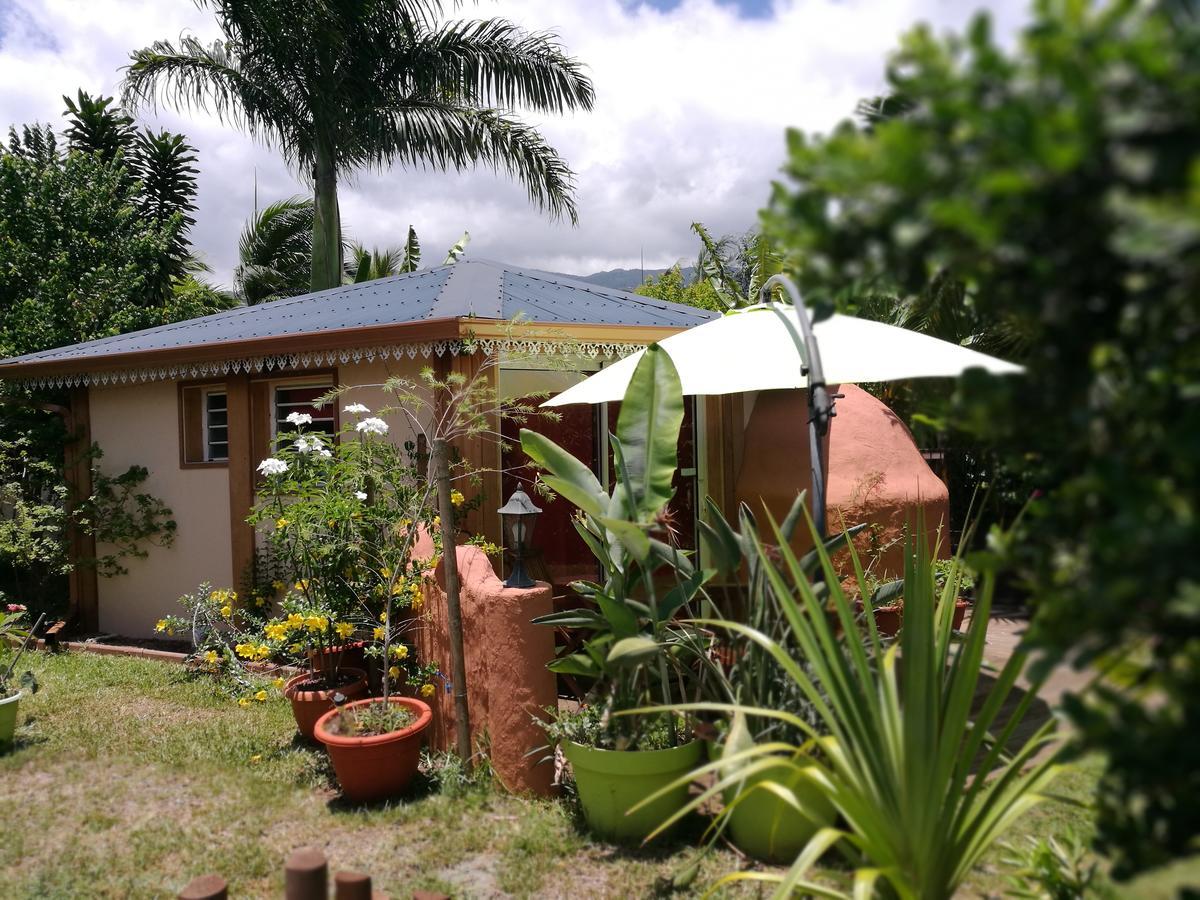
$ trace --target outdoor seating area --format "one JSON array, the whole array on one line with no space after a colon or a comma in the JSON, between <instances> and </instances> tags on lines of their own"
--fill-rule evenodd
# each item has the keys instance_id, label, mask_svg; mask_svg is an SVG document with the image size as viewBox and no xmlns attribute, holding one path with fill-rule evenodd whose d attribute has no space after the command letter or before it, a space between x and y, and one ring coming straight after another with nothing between
<instances>
[{"instance_id":1,"label":"outdoor seating area","mask_svg":"<svg viewBox=\"0 0 1200 900\"><path fill-rule=\"evenodd\" d=\"M13 124L0 151L0 806L0 898L535 898L1193 898L1200 883L1200 768L1191 757L1200 685L1200 514L1200 304L1200 19L1184 3L1056 2L930 10L931 25L875 0L816 6L792 0L648 0L474 9L432 0L203 0L189 8L112 0L112 17L16 0L0 27L0 114L47 117L46 84L62 122ZM437 240L462 234L432 260L401 209ZM752 98L744 60L761 68ZM859 41L830 40L853 21Z\"/></svg>"}]
</instances>

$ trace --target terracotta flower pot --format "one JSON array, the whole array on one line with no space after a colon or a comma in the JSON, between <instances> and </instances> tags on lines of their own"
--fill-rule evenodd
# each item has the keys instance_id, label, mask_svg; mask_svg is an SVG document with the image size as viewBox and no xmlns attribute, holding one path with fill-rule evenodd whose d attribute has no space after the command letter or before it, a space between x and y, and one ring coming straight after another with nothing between
<instances>
[{"instance_id":1,"label":"terracotta flower pot","mask_svg":"<svg viewBox=\"0 0 1200 900\"><path fill-rule=\"evenodd\" d=\"M326 748L345 798L355 802L371 801L399 795L407 788L418 768L424 732L432 722L432 711L426 703L413 698L391 696L388 703L405 706L417 719L406 728L380 735L362 736L348 736L334 733L331 729L334 718L343 711L382 701L375 699L360 700L344 705L341 710L332 710L321 716L315 727L315 736Z\"/></svg>"},{"instance_id":2,"label":"terracotta flower pot","mask_svg":"<svg viewBox=\"0 0 1200 900\"><path fill-rule=\"evenodd\" d=\"M357 641L320 651L308 651L308 658L315 671L326 671L328 667L338 663L340 658L340 664L343 669L349 667L366 671L365 641Z\"/></svg>"},{"instance_id":3,"label":"terracotta flower pot","mask_svg":"<svg viewBox=\"0 0 1200 900\"><path fill-rule=\"evenodd\" d=\"M972 606L969 602L961 598L957 598L955 602L955 608L953 618L953 627L956 631L961 630L966 612Z\"/></svg>"},{"instance_id":4,"label":"terracotta flower pot","mask_svg":"<svg viewBox=\"0 0 1200 900\"><path fill-rule=\"evenodd\" d=\"M314 728L318 720L327 712L333 709L332 695L339 692L351 700L364 696L367 692L366 673L361 669L342 667L341 671L344 676L352 676L347 682L333 689L325 690L305 690L302 686L314 679L310 672L295 676L286 683L283 693L291 702L294 717L300 734L308 739L314 738Z\"/></svg>"}]
</instances>

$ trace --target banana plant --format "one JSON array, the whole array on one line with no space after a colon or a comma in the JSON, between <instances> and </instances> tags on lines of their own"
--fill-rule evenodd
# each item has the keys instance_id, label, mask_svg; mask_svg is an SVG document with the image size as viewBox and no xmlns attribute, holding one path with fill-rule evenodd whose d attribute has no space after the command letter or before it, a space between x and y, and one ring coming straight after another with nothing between
<instances>
[{"instance_id":1,"label":"banana plant","mask_svg":"<svg viewBox=\"0 0 1200 900\"><path fill-rule=\"evenodd\" d=\"M713 572L693 566L688 554L666 541L665 510L674 493L672 481L677 465L677 443L685 409L678 374L667 353L655 344L646 351L631 380L611 439L616 473L614 487L608 492L587 465L541 434L523 428L521 435L522 449L542 471L540 477L545 486L579 508L573 525L599 562L604 578L599 582L576 582L573 587L591 606L540 617L535 623L584 629L591 632L581 651L558 658L549 664L552 671L594 679L591 701L602 703L607 712L631 708L648 701L668 703L687 698L696 670L691 663L704 657L708 638L697 629L680 626L673 620L681 610L689 610ZM620 728L634 729L633 719L609 720Z\"/></svg>"}]
</instances>

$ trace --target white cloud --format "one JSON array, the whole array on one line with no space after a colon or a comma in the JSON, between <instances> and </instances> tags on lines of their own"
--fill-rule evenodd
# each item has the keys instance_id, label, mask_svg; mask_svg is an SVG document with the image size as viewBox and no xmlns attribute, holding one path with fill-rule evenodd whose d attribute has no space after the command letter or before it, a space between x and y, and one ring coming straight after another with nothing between
<instances>
[{"instance_id":1,"label":"white cloud","mask_svg":"<svg viewBox=\"0 0 1200 900\"><path fill-rule=\"evenodd\" d=\"M465 228L472 232L470 255L577 273L619 266L636 266L643 251L648 268L696 255L689 222L702 220L719 234L751 226L783 159L783 131L788 125L823 132L851 113L857 100L882 88L884 60L902 31L922 20L940 29L963 26L976 4L938 0L776 0L771 18L739 18L734 8L707 0L686 0L667 12L618 0L502 0L460 7L459 16L506 16L534 30L554 29L569 52L588 64L598 94L593 113L537 121L578 174L579 228L548 220L526 201L522 187L490 172L442 173L399 169L358 175L341 189L343 226L367 244L399 244L410 222L416 227L429 262L437 262ZM211 14L185 0L8 0L7 12L0 11L0 124L61 120L62 96L83 89L115 94L130 50L191 30L204 40L218 36ZM252 208L256 174L260 204L307 189L273 152L205 114L164 111L140 114L141 121L184 132L199 149L200 185L194 243L226 282L236 261L237 234ZM1025 0L989 0L1000 33L1010 34L1024 17Z\"/></svg>"}]
</instances>

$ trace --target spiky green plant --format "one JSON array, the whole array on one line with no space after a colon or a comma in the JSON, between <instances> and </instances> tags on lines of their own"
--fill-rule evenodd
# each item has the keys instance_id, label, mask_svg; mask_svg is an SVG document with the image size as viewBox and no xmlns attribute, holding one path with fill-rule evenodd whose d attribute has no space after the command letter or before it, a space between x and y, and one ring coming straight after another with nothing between
<instances>
[{"instance_id":1,"label":"spiky green plant","mask_svg":"<svg viewBox=\"0 0 1200 900\"><path fill-rule=\"evenodd\" d=\"M919 519L905 546L904 623L898 642L883 642L870 615L861 623L825 548L817 547L823 577L811 579L776 525L777 546L768 548L755 534L752 552L764 576L764 584L791 628L801 659L762 632L736 621L707 621L703 624L744 636L765 650L778 677L792 680L817 713L817 725L787 710L706 703L675 707L683 711L709 711L779 720L808 737L802 744L775 740L732 751L688 777L717 771L718 779L662 828L752 776L763 775L752 790L766 790L803 813L792 784L796 778L823 791L840 815L841 824L817 831L786 872L736 872L717 883L741 880L775 882L777 898L800 891L823 897L843 896L838 888L812 880L812 867L835 847L854 864L852 895L864 899L884 890L902 898L937 900L951 897L973 867L1014 822L1046 797L1045 791L1060 765L1053 718L1011 749L1042 684L1038 679L1014 696L1016 681L1025 672L1026 654L1018 649L989 685L983 682L983 651L995 580L986 556L971 561L984 575L968 630L960 641L952 626L960 560L950 566L939 594L935 578L936 554ZM852 546L850 554L860 586L865 575ZM865 640L844 638L865 631Z\"/></svg>"}]
</instances>

